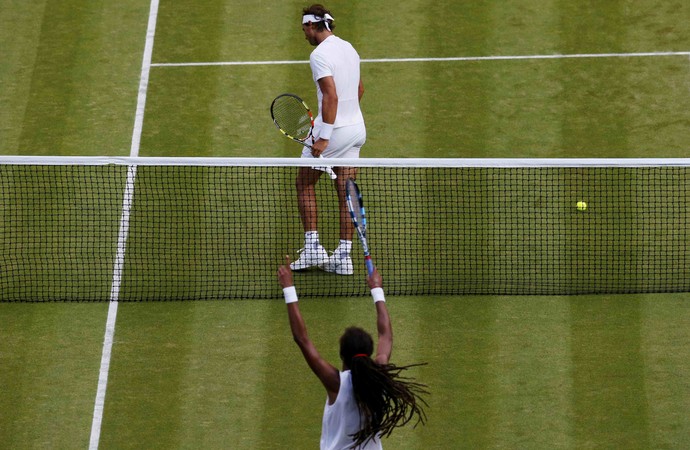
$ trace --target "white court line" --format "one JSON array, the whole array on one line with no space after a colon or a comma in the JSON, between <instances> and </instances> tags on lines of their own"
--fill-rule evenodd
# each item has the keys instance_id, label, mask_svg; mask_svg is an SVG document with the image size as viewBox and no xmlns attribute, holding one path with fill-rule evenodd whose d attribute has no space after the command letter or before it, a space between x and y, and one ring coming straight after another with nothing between
<instances>
[{"instance_id":1,"label":"white court line","mask_svg":"<svg viewBox=\"0 0 690 450\"><path fill-rule=\"evenodd\" d=\"M574 59L595 58L623 58L646 57L690 56L690 51L683 52L656 52L622 53L578 54L525 55L501 56L452 57L436 58L394 58L372 59L362 59L361 63L398 63L421 62L442 62L465 61L495 61L518 60ZM151 67L184 67L207 66L234 66L257 65L278 65L301 64L308 64L310 61L292 60L278 60L274 61L236 61L214 62L191 62L169 63L152 63Z\"/></svg>"},{"instance_id":2,"label":"white court line","mask_svg":"<svg viewBox=\"0 0 690 450\"><path fill-rule=\"evenodd\" d=\"M94 408L89 449L94 450L98 449L105 402L105 400L118 306L119 294L124 266L130 215L133 200L136 169L136 165L129 165L124 193L121 218L119 227L117 248L113 271L113 278L111 289L110 301L104 339L97 391ZM138 97L130 153L130 157L134 158L138 157L143 125L144 115L155 33L159 0L152 0L150 6L149 17L138 93Z\"/></svg>"}]
</instances>

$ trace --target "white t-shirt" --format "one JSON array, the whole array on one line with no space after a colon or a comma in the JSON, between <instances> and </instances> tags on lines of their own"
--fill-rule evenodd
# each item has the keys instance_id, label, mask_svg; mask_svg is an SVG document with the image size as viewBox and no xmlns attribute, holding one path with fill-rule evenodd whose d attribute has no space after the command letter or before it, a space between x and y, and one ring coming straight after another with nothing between
<instances>
[{"instance_id":1,"label":"white t-shirt","mask_svg":"<svg viewBox=\"0 0 690 450\"><path fill-rule=\"evenodd\" d=\"M322 104L323 96L317 80L329 76L333 76L338 97L338 107L334 128L364 123L364 121L359 102L360 58L357 52L350 43L332 34L319 44L310 55L310 64L317 92L319 112L315 122L315 126L322 124Z\"/></svg>"},{"instance_id":2,"label":"white t-shirt","mask_svg":"<svg viewBox=\"0 0 690 450\"><path fill-rule=\"evenodd\" d=\"M350 450L353 444L354 440L351 436L361 429L360 414L353 392L351 376L351 372L349 370L340 372L340 388L335 402L330 406L326 400L322 424L322 431L320 445L320 450ZM357 447L361 450L381 450L382 447L380 439L372 439L363 447Z\"/></svg>"}]
</instances>

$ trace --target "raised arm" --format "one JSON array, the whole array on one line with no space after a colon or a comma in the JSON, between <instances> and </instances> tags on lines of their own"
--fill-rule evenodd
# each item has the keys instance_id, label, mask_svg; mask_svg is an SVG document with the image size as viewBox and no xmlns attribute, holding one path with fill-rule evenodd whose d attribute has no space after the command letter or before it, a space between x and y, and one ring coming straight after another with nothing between
<instances>
[{"instance_id":1,"label":"raised arm","mask_svg":"<svg viewBox=\"0 0 690 450\"><path fill-rule=\"evenodd\" d=\"M286 255L286 264L279 267L277 274L280 285L283 287L291 331L294 339L301 351L305 360L311 369L321 382L327 391L329 399L335 400L340 387L340 377L338 369L322 358L315 346L308 336L307 327L299 309L296 292L294 286L292 271L290 268L290 258Z\"/></svg>"},{"instance_id":2,"label":"raised arm","mask_svg":"<svg viewBox=\"0 0 690 450\"><path fill-rule=\"evenodd\" d=\"M368 278L368 284L372 292L377 315L377 321L378 341L375 361L379 364L388 364L392 353L393 339L393 334L392 327L383 292L382 285L382 277L375 268L374 271Z\"/></svg>"}]
</instances>

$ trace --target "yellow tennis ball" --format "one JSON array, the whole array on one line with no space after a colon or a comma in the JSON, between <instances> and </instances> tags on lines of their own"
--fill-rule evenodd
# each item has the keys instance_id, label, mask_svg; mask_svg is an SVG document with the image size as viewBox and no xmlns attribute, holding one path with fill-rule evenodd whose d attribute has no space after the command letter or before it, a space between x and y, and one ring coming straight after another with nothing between
<instances>
[{"instance_id":1,"label":"yellow tennis ball","mask_svg":"<svg viewBox=\"0 0 690 450\"><path fill-rule=\"evenodd\" d=\"M587 203L584 201L578 201L576 205L577 209L580 211L585 211L587 208Z\"/></svg>"}]
</instances>

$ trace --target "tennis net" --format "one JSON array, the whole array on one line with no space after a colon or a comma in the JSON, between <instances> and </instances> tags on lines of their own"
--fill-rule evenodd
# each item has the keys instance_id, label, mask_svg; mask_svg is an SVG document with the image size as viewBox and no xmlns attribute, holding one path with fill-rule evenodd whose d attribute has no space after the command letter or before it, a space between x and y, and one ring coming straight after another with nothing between
<instances>
[{"instance_id":1,"label":"tennis net","mask_svg":"<svg viewBox=\"0 0 690 450\"><path fill-rule=\"evenodd\" d=\"M483 159L361 159L357 160L318 160L318 165L356 165L368 219L368 238L374 261L384 277L386 292L391 295L474 294L514 295L534 294L637 293L690 291L690 160L606 159L503 160ZM317 163L303 159L87 158L0 157L0 193L3 204L0 222L0 301L123 301L275 298L283 295L274 274L287 253L295 259L304 241L295 188L296 167ZM361 246L353 243L354 276L335 275L317 269L294 274L300 296L314 297L367 295ZM336 247L339 237L338 203L331 180L324 175L317 185L320 240L329 251Z\"/></svg>"}]
</instances>

